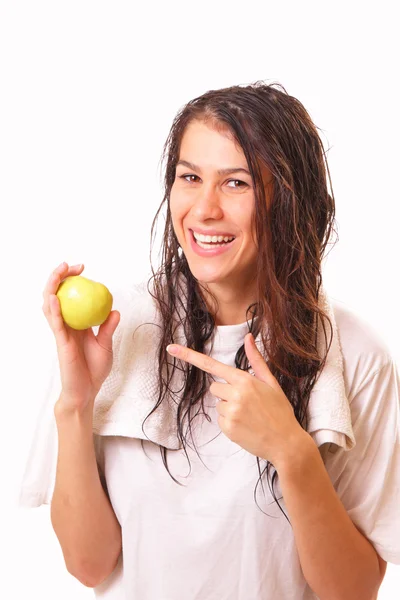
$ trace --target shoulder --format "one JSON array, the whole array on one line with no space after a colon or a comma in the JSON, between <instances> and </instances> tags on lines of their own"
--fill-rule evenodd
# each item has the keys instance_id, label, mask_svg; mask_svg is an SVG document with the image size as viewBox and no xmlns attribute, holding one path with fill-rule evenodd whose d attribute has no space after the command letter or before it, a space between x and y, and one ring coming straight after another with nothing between
<instances>
[{"instance_id":1,"label":"shoulder","mask_svg":"<svg viewBox=\"0 0 400 600\"><path fill-rule=\"evenodd\" d=\"M349 400L379 372L393 361L391 351L382 334L376 327L373 322L362 317L354 308L343 302L335 299L331 299L338 335L343 357L344 374Z\"/></svg>"}]
</instances>

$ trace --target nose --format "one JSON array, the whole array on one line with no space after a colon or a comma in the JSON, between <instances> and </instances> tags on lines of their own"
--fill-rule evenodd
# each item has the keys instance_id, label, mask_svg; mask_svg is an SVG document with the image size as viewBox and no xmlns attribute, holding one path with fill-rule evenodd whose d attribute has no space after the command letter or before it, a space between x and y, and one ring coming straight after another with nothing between
<instances>
[{"instance_id":1,"label":"nose","mask_svg":"<svg viewBox=\"0 0 400 600\"><path fill-rule=\"evenodd\" d=\"M220 219L223 213L218 195L211 186L207 188L204 187L195 198L192 213L197 220L205 220L209 218L216 219Z\"/></svg>"}]
</instances>

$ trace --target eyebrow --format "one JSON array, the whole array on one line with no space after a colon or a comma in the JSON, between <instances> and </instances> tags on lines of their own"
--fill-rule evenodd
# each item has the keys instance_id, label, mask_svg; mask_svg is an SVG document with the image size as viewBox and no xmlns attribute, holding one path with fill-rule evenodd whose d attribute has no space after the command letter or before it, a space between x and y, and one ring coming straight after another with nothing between
<instances>
[{"instance_id":1,"label":"eyebrow","mask_svg":"<svg viewBox=\"0 0 400 600\"><path fill-rule=\"evenodd\" d=\"M247 169L241 168L227 168L223 169L220 169L216 171L220 175L224 175L239 172L243 172L247 174L248 175L250 175L250 173ZM196 171L201 172L201 168L197 166L192 163L189 162L184 160L179 160L176 166L181 165L185 166L191 169Z\"/></svg>"}]
</instances>

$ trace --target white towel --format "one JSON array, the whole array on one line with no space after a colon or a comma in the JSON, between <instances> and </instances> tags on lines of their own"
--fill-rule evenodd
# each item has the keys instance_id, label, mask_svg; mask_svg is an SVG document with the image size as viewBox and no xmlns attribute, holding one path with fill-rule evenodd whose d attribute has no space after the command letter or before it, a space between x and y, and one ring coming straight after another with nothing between
<instances>
[{"instance_id":1,"label":"white towel","mask_svg":"<svg viewBox=\"0 0 400 600\"><path fill-rule=\"evenodd\" d=\"M169 396L147 420L142 431L142 423L158 400L158 364L157 353L160 318L153 299L146 288L148 283L144 282L114 293L113 309L121 312L121 319L113 338L114 359L112 369L95 400L93 424L93 433L101 436L114 435L148 439L172 449L181 448L176 435L176 419L177 401ZM328 295L321 286L320 293L320 304L330 317L333 328L333 338L325 366L321 372L312 390L307 411L308 419L308 431L318 447L327 441L350 451L356 444L352 427L349 403L345 391L342 354L333 309ZM56 426L53 409L61 391L61 383L57 358L55 359L50 383L41 408L20 490L19 507L35 507L51 501L55 478L58 446ZM181 373L176 370L170 386L178 392L182 387ZM325 354L325 337L321 330L318 339L318 350L321 357ZM185 345L182 329L178 328L175 342ZM255 342L260 349L261 340L258 334ZM330 328L326 325L328 342L330 337Z\"/></svg>"}]
</instances>

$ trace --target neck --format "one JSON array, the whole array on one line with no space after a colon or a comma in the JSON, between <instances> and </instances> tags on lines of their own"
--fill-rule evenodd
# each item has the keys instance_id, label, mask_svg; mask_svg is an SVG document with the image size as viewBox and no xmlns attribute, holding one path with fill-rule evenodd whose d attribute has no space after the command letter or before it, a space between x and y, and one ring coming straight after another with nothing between
<instances>
[{"instance_id":1,"label":"neck","mask_svg":"<svg viewBox=\"0 0 400 600\"><path fill-rule=\"evenodd\" d=\"M241 324L252 317L252 313L246 313L249 306L255 303L255 293L254 284L249 286L242 284L239 286L229 286L219 283L203 284L201 290L209 311L214 317L216 326L221 326ZM215 302L210 293L218 300L218 307Z\"/></svg>"}]
</instances>

